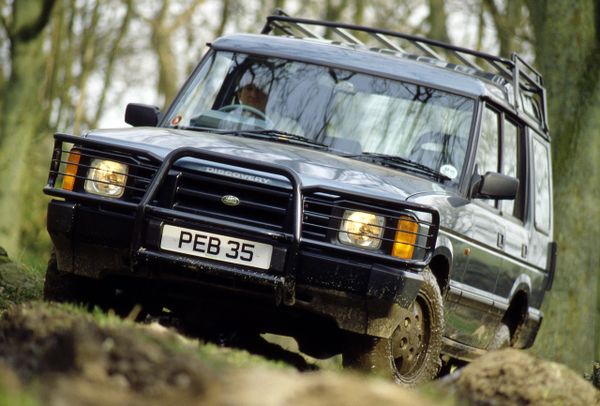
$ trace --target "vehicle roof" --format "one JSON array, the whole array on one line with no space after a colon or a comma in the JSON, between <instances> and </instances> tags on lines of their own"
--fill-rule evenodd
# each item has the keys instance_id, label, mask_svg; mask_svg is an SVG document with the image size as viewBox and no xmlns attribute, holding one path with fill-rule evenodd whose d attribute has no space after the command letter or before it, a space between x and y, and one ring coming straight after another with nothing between
<instances>
[{"instance_id":1,"label":"vehicle roof","mask_svg":"<svg viewBox=\"0 0 600 406\"><path fill-rule=\"evenodd\" d=\"M504 85L508 82L502 77L470 68L449 63L422 56L407 55L359 45L306 38L285 37L254 34L235 34L218 38L211 45L214 49L263 55L349 69L379 76L421 84L471 97L487 96L507 104L508 90Z\"/></svg>"}]
</instances>

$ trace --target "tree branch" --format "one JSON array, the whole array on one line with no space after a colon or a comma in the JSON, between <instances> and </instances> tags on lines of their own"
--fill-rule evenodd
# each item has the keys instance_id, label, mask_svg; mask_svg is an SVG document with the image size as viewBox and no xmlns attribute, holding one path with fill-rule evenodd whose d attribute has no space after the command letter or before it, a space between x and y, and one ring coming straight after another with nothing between
<instances>
[{"instance_id":1,"label":"tree branch","mask_svg":"<svg viewBox=\"0 0 600 406\"><path fill-rule=\"evenodd\" d=\"M220 22L216 32L216 36L219 37L223 35L225 28L230 12L230 0L223 0L222 3L221 13L220 18Z\"/></svg>"},{"instance_id":2,"label":"tree branch","mask_svg":"<svg viewBox=\"0 0 600 406\"><path fill-rule=\"evenodd\" d=\"M150 25L152 25L153 19L154 21L154 16L148 17L139 12L135 5L136 4L132 4L132 10L133 16L141 20Z\"/></svg>"},{"instance_id":3,"label":"tree branch","mask_svg":"<svg viewBox=\"0 0 600 406\"><path fill-rule=\"evenodd\" d=\"M450 43L447 27L447 14L445 9L443 0L428 0L429 8L429 14L426 20L429 25L429 37L443 42Z\"/></svg>"},{"instance_id":4,"label":"tree branch","mask_svg":"<svg viewBox=\"0 0 600 406\"><path fill-rule=\"evenodd\" d=\"M196 9L204 0L194 0L186 9L177 15L170 26L165 29L170 33L174 31L180 27L186 24L191 18Z\"/></svg>"},{"instance_id":5,"label":"tree branch","mask_svg":"<svg viewBox=\"0 0 600 406\"><path fill-rule=\"evenodd\" d=\"M55 0L43 0L42 9L36 20L30 24L22 26L15 34L13 37L19 41L26 42L31 40L37 36L44 28L47 24L50 18L52 10L55 4Z\"/></svg>"},{"instance_id":6,"label":"tree branch","mask_svg":"<svg viewBox=\"0 0 600 406\"><path fill-rule=\"evenodd\" d=\"M9 24L5 17L0 12L0 25L5 31L8 38L12 37L11 36Z\"/></svg>"},{"instance_id":7,"label":"tree branch","mask_svg":"<svg viewBox=\"0 0 600 406\"><path fill-rule=\"evenodd\" d=\"M108 84L114 70L114 65L118 55L121 51L121 47L131 20L134 14L133 5L133 0L125 0L125 5L127 8L125 16L123 18L119 31L110 51L108 58L106 69L105 69L103 82L104 84L91 124L92 128L96 126L104 109L107 93L109 86Z\"/></svg>"}]
</instances>

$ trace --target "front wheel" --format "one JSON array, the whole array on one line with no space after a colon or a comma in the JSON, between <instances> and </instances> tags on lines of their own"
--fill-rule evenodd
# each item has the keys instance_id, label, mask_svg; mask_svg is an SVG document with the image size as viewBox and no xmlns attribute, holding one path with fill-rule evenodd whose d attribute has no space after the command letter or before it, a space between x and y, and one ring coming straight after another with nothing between
<instances>
[{"instance_id":1,"label":"front wheel","mask_svg":"<svg viewBox=\"0 0 600 406\"><path fill-rule=\"evenodd\" d=\"M88 304L93 303L94 291L91 281L85 278L72 274L60 271L57 265L56 255L53 251L48 262L43 291L44 300L58 302L67 302L81 304Z\"/></svg>"},{"instance_id":2,"label":"front wheel","mask_svg":"<svg viewBox=\"0 0 600 406\"><path fill-rule=\"evenodd\" d=\"M118 315L123 316L127 316L134 306L126 300L120 300L116 298L112 289L101 281L61 271L58 267L55 253L53 251L48 262L43 291L43 296L44 300L62 303L70 303L82 305L89 309L97 307L105 311L112 310Z\"/></svg>"},{"instance_id":3,"label":"front wheel","mask_svg":"<svg viewBox=\"0 0 600 406\"><path fill-rule=\"evenodd\" d=\"M373 372L392 377L397 383L410 386L431 380L435 378L441 365L440 354L444 327L443 306L443 301L439 287L435 278L428 268L423 273L424 281L412 306L403 311L398 326L390 338L386 339L352 334L347 337L346 346L343 357L344 366Z\"/></svg>"}]
</instances>

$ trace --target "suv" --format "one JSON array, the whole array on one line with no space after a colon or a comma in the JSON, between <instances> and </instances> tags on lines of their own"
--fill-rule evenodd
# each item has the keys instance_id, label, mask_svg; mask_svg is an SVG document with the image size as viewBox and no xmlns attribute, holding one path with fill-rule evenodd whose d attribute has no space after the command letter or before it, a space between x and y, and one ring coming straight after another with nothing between
<instances>
[{"instance_id":1,"label":"suv","mask_svg":"<svg viewBox=\"0 0 600 406\"><path fill-rule=\"evenodd\" d=\"M254 334L269 332L295 337L302 352L320 358L342 353L345 366L379 370L408 385L431 379L445 369L503 345L524 349L532 345L542 320L541 303L552 283L556 248L553 238L550 148L542 77L515 54L510 60L405 34L340 23L295 18L279 13L269 16L261 35L230 35L215 40L166 113L145 104L128 104L124 119L135 128L91 131L80 137L57 133L46 194L56 197L48 206L48 229L54 245L43 292L48 300L83 302L118 308L138 302L148 314L169 310L187 325L207 334L223 325Z\"/></svg>"}]
</instances>

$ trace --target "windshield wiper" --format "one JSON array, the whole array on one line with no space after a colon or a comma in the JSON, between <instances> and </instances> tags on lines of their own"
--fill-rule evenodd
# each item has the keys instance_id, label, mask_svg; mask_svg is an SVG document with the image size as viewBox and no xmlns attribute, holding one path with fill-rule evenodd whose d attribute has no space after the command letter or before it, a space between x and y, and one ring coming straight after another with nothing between
<instances>
[{"instance_id":1,"label":"windshield wiper","mask_svg":"<svg viewBox=\"0 0 600 406\"><path fill-rule=\"evenodd\" d=\"M218 133L222 133L224 131L217 128L202 126L192 126L194 125L186 126L174 125L167 128L174 129L184 130L199 131Z\"/></svg>"},{"instance_id":2,"label":"windshield wiper","mask_svg":"<svg viewBox=\"0 0 600 406\"><path fill-rule=\"evenodd\" d=\"M403 169L414 172L427 175L443 181L449 181L453 179L427 166L417 162L398 156L376 153L365 153L356 155L344 155L345 157L371 161L374 162L380 163L386 166Z\"/></svg>"},{"instance_id":3,"label":"windshield wiper","mask_svg":"<svg viewBox=\"0 0 600 406\"><path fill-rule=\"evenodd\" d=\"M210 133L229 135L236 135L264 139L268 139L280 141L290 142L313 147L317 147L323 149L329 149L328 145L314 141L308 138L295 134L279 130L273 129L247 130L230 130L211 127L191 126L173 126L169 128L188 130L212 132Z\"/></svg>"},{"instance_id":4,"label":"windshield wiper","mask_svg":"<svg viewBox=\"0 0 600 406\"><path fill-rule=\"evenodd\" d=\"M329 149L327 145L317 142L305 137L291 133L274 129L265 129L261 130L240 130L223 132L220 134L230 134L251 137L272 139L278 141L284 141L324 149Z\"/></svg>"}]
</instances>

